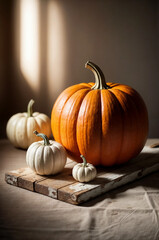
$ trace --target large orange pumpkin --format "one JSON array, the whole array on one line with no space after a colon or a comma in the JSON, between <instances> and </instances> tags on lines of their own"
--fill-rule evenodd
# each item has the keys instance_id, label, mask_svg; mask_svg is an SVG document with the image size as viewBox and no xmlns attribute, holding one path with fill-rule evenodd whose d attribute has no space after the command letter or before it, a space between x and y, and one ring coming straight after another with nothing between
<instances>
[{"instance_id":1,"label":"large orange pumpkin","mask_svg":"<svg viewBox=\"0 0 159 240\"><path fill-rule=\"evenodd\" d=\"M140 95L132 88L126 85L115 83L106 83L104 76L100 68L91 62L87 62L85 67L93 71L95 78L95 83L81 83L70 87L63 91L57 99L54 105L51 116L51 125L54 138L65 147L70 157L76 161L81 162L80 154L84 155L88 162L96 165L111 166L115 164L121 164L125 162L139 154L143 147L147 138L148 130L148 116L146 107Z\"/></svg>"}]
</instances>

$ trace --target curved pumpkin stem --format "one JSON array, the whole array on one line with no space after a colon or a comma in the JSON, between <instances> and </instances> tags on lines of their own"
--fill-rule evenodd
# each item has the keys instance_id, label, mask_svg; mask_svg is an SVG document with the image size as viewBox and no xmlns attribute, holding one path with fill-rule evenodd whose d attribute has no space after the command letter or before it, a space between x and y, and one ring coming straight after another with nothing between
<instances>
[{"instance_id":1,"label":"curved pumpkin stem","mask_svg":"<svg viewBox=\"0 0 159 240\"><path fill-rule=\"evenodd\" d=\"M86 167L87 165L87 163L86 158L82 155L79 156L82 158L83 162L83 166Z\"/></svg>"},{"instance_id":2,"label":"curved pumpkin stem","mask_svg":"<svg viewBox=\"0 0 159 240\"><path fill-rule=\"evenodd\" d=\"M39 133L35 130L33 133L37 136L43 138L44 142L45 147L46 146L49 146L50 144L48 137L44 134L40 133Z\"/></svg>"},{"instance_id":3,"label":"curved pumpkin stem","mask_svg":"<svg viewBox=\"0 0 159 240\"><path fill-rule=\"evenodd\" d=\"M33 105L35 101L32 99L31 99L28 104L27 109L27 113L28 117L32 117L33 111Z\"/></svg>"},{"instance_id":4,"label":"curved pumpkin stem","mask_svg":"<svg viewBox=\"0 0 159 240\"><path fill-rule=\"evenodd\" d=\"M106 83L104 75L100 68L95 64L89 61L87 61L86 65L85 63L85 68L89 69L94 73L95 79L95 85L90 89L106 89L110 88Z\"/></svg>"}]
</instances>

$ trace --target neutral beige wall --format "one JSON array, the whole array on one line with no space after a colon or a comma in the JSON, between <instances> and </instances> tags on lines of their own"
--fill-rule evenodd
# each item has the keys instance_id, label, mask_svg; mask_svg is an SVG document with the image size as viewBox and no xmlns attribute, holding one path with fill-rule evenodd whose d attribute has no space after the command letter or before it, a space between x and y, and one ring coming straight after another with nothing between
<instances>
[{"instance_id":1,"label":"neutral beige wall","mask_svg":"<svg viewBox=\"0 0 159 240\"><path fill-rule=\"evenodd\" d=\"M80 1L74 0L60 0L56 1L52 0L45 1L39 0L40 44L40 66L39 89L37 93L31 88L26 80L20 67L19 52L20 51L19 44L20 24L18 14L20 11L20 0L8 1L3 0L0 4L2 13L0 34L3 45L0 52L0 79L1 83L0 96L0 104L1 136L5 136L5 125L8 118L13 114L20 111L25 111L27 103L30 98L34 98L36 102L35 109L50 115L53 104L60 92L70 85L82 82L88 82L94 80L92 73L85 69L84 65L87 60L91 60L100 66L104 73L108 81L118 82L130 85L138 91L144 99L148 109L150 124L149 137L159 137L159 70L158 62L159 58L159 40L158 1L146 0L119 0L84 0ZM48 48L48 39L51 34L50 53L46 51ZM51 58L52 60L52 66L48 65ZM48 16L50 16L50 22L48 23ZM52 51L55 46L56 52ZM55 37L56 42L52 41Z\"/></svg>"}]
</instances>

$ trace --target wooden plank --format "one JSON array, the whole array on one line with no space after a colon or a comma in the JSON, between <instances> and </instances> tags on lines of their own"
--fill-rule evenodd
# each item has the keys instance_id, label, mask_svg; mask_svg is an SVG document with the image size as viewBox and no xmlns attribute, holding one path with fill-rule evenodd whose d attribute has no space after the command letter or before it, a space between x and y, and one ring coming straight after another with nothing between
<instances>
[{"instance_id":1,"label":"wooden plank","mask_svg":"<svg viewBox=\"0 0 159 240\"><path fill-rule=\"evenodd\" d=\"M99 172L97 178L89 183L78 183L78 182L71 185L69 185L59 189L58 194L58 199L72 204L79 204L102 194L125 184L133 181L149 174L155 171L159 170L159 149L153 150L148 147L145 147L141 154L139 156L123 166L110 168L106 170L106 167L104 171L103 172L101 168Z\"/></svg>"},{"instance_id":2,"label":"wooden plank","mask_svg":"<svg viewBox=\"0 0 159 240\"><path fill-rule=\"evenodd\" d=\"M43 192L46 192L45 187L38 187L41 186L40 182L44 180L48 179L49 183L50 183L48 176L41 176L33 172L30 173L32 174L23 175L18 177L18 187L24 188L31 191L36 191L40 193L43 194ZM65 177L71 175L72 175L72 169L75 164L74 162L70 161L68 161L65 167L62 172L56 175L55 174L55 178L59 177L65 176ZM54 177L51 177L50 175L50 180L52 181ZM55 183L55 187L56 189L56 185ZM39 183L39 185L36 184ZM64 185L65 184L61 185L64 186ZM45 181L44 182L45 184ZM35 189L36 187L36 190ZM56 190L57 192L57 189Z\"/></svg>"},{"instance_id":3,"label":"wooden plank","mask_svg":"<svg viewBox=\"0 0 159 240\"><path fill-rule=\"evenodd\" d=\"M66 186L74 183L75 181L71 175L59 175L61 176L51 177L46 179L42 181L38 182L35 183L35 191L42 194L53 198L58 199L58 189L59 189Z\"/></svg>"},{"instance_id":4,"label":"wooden plank","mask_svg":"<svg viewBox=\"0 0 159 240\"><path fill-rule=\"evenodd\" d=\"M5 173L5 181L9 184L16 186L18 186L18 179L21 175L22 176L33 173L33 171L29 168L21 168L17 170L8 171L10 172Z\"/></svg>"},{"instance_id":5,"label":"wooden plank","mask_svg":"<svg viewBox=\"0 0 159 240\"><path fill-rule=\"evenodd\" d=\"M47 178L47 176L41 176L36 174L29 168L21 168L17 170L8 171L10 172L5 173L5 181L9 184L23 188L28 189L26 190L34 191L34 188L35 182L38 182L43 180ZM64 169L61 173L61 174L68 175L72 175L72 169L73 167L76 163L69 159L67 159L67 161L66 165Z\"/></svg>"},{"instance_id":6,"label":"wooden plank","mask_svg":"<svg viewBox=\"0 0 159 240\"><path fill-rule=\"evenodd\" d=\"M54 176L50 176L42 181L35 182L35 191L42 194L50 197L55 198L57 199L58 189L67 185L69 185L75 182L75 181L72 176L72 168L78 163L76 163L71 160L69 160L66 165L62 172L61 173Z\"/></svg>"},{"instance_id":7,"label":"wooden plank","mask_svg":"<svg viewBox=\"0 0 159 240\"><path fill-rule=\"evenodd\" d=\"M11 171L5 174L5 178L7 183L33 191L35 191L41 194L63 201L73 204L79 204L113 189L140 178L152 172L159 170L159 149L155 148L145 147L141 153L138 157L133 159L127 163L123 165L113 167L105 168L101 167L97 168L97 178L92 181L88 183L80 183L75 181L72 176L72 168L76 163L69 159L65 167L62 172L54 176L41 176L34 173L28 168L19 169L15 171Z\"/></svg>"},{"instance_id":8,"label":"wooden plank","mask_svg":"<svg viewBox=\"0 0 159 240\"><path fill-rule=\"evenodd\" d=\"M33 174L29 174L24 176L20 176L18 179L18 187L20 187L31 191L35 191L35 187L34 187L36 182L41 181L45 179L46 179L46 177L38 175L35 173L31 173Z\"/></svg>"}]
</instances>

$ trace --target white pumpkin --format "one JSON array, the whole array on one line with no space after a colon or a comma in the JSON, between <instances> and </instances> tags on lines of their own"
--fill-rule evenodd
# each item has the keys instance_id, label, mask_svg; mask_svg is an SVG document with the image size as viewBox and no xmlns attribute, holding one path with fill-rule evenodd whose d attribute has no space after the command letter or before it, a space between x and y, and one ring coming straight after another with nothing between
<instances>
[{"instance_id":1,"label":"white pumpkin","mask_svg":"<svg viewBox=\"0 0 159 240\"><path fill-rule=\"evenodd\" d=\"M80 182L88 182L92 180L96 177L97 173L96 168L91 164L87 163L87 162L84 156L83 155L79 156L83 159L83 163L79 163L74 166L72 172L72 176L73 174L74 179Z\"/></svg>"},{"instance_id":2,"label":"white pumpkin","mask_svg":"<svg viewBox=\"0 0 159 240\"><path fill-rule=\"evenodd\" d=\"M66 151L63 146L59 143L55 141L51 140L49 140L45 134L39 133L36 131L33 132L39 137L43 138L45 140L32 143L29 147L26 153L26 161L28 166L39 175L53 175L58 173L62 171L66 163L67 156Z\"/></svg>"},{"instance_id":3,"label":"white pumpkin","mask_svg":"<svg viewBox=\"0 0 159 240\"><path fill-rule=\"evenodd\" d=\"M49 138L51 135L51 122L50 118L46 115L42 113L36 112L33 113L33 108L34 100L30 100L29 104L28 105L27 112L19 113L16 114L12 116L9 120L7 124L6 130L7 136L8 138L15 147L26 149L30 146L30 144L36 141L39 141L39 139L35 134L34 136L33 132L36 128L39 132L42 132L48 136Z\"/></svg>"}]
</instances>

